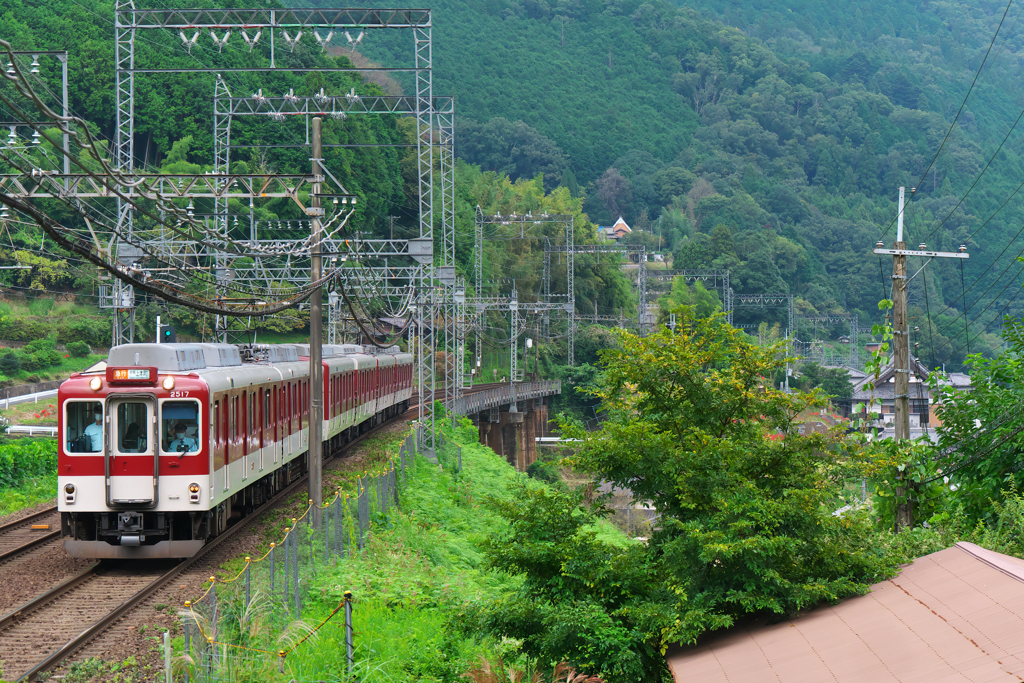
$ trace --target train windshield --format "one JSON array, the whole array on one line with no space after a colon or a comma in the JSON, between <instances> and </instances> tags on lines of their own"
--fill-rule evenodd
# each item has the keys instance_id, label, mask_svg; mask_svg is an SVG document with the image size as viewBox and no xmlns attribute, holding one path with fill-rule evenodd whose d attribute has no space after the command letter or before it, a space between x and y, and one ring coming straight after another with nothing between
<instances>
[{"instance_id":1,"label":"train windshield","mask_svg":"<svg viewBox=\"0 0 1024 683\"><path fill-rule=\"evenodd\" d=\"M198 403L191 401L164 401L161 406L161 431L164 451L168 453L197 453L199 449L199 434Z\"/></svg>"},{"instance_id":2,"label":"train windshield","mask_svg":"<svg viewBox=\"0 0 1024 683\"><path fill-rule=\"evenodd\" d=\"M65 437L67 452L76 453L99 452L103 450L104 432L102 403L98 401L66 401Z\"/></svg>"}]
</instances>

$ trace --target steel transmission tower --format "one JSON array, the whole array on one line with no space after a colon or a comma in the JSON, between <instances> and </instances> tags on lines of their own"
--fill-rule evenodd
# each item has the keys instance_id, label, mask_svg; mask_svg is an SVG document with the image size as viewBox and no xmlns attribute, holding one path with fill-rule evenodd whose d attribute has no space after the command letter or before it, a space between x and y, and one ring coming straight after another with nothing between
<instances>
[{"instance_id":1,"label":"steel transmission tower","mask_svg":"<svg viewBox=\"0 0 1024 683\"><path fill-rule=\"evenodd\" d=\"M420 421L434 423L435 349L444 351L444 396L451 399L458 393L458 373L454 366L457 355L457 305L455 301L454 252L454 108L436 106L432 89L432 19L430 10L400 9L340 9L318 8L276 9L137 9L132 0L117 0L115 13L116 113L115 157L118 170L132 172L134 165L135 74L140 73L217 73L215 102L215 174L229 173L231 112L218 109L218 104L233 99L222 74L265 71L308 72L316 69L283 67L277 62L275 38L287 31L406 29L413 33L415 92L410 113L416 118L419 203L419 247L402 249L420 264L408 285L415 290L414 303L418 324L418 372L420 400ZM241 32L246 29L268 33L270 64L243 68L158 69L141 67L136 63L135 38L139 30L167 30L180 33L187 44L184 31L210 34L219 46L227 41L229 31ZM117 281L112 299L118 303L113 324L113 344L124 343L133 340L135 302L133 289ZM228 272L226 253L212 254L219 288L230 279L243 284L245 274ZM229 228L226 197L216 196L214 215L217 229L226 239ZM122 233L131 237L133 219L131 205L118 199L118 221ZM127 267L138 259L130 244L118 243L115 258ZM435 204L439 204L440 252L435 262L432 245ZM348 67L321 70L356 72L376 70L369 68ZM422 445L433 450L433 430L422 431L431 442ZM217 328L226 339L228 327L220 320ZM440 184L434 178L435 158L439 168ZM217 39L215 31L225 32L223 39ZM329 116L331 111L315 112Z\"/></svg>"}]
</instances>

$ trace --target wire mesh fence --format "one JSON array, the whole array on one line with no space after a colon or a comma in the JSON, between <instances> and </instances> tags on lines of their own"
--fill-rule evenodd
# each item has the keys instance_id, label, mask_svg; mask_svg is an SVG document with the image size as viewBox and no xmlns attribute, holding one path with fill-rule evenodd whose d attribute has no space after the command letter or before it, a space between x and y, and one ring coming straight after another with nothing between
<instances>
[{"instance_id":1,"label":"wire mesh fence","mask_svg":"<svg viewBox=\"0 0 1024 683\"><path fill-rule=\"evenodd\" d=\"M354 491L339 491L318 510L310 503L300 517L291 519L280 541L273 543L263 557L246 557L240 571L231 579L211 577L205 593L187 604L179 614L183 623L183 637L177 646L172 668L172 680L201 683L240 683L244 681L306 681L289 670L288 657L318 635L321 628L334 621L346 631L345 669L315 676L310 681L339 681L351 679L354 666L352 632L352 595L348 591L330 614L314 623L303 619L304 606L317 579L332 565L364 550L371 526L383 523L402 506L402 491L408 475L417 468L416 433L410 433L384 468L357 478ZM440 466L461 468L461 448L449 442L439 449Z\"/></svg>"}]
</instances>

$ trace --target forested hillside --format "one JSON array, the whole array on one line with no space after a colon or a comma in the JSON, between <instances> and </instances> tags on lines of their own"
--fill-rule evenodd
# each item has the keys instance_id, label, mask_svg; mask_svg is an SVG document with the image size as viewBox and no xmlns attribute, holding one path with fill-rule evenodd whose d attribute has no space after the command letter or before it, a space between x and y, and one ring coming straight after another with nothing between
<instances>
[{"instance_id":1,"label":"forested hillside","mask_svg":"<svg viewBox=\"0 0 1024 683\"><path fill-rule=\"evenodd\" d=\"M911 302L925 361L957 365L968 351L992 349L1002 313L1020 314L1017 233L1024 218L1018 189L1021 145L1013 126L1022 102L1014 81L1021 67L1015 9L991 41L1006 6L985 0L968 7L945 2L832 4L692 1L682 5L636 0L439 0L434 6L434 91L457 96L457 154L471 165L459 167L457 259L469 278L473 208L569 207L580 214L578 236L595 240L593 223L608 224L620 215L647 234L632 237L675 254L675 267L728 267L737 293L793 292L801 315L858 313L862 326L878 321L877 301L887 295L889 264L869 253L876 240L892 241L897 186L921 183L907 211L908 241L949 251L966 242L972 255L967 264L939 259L914 281ZM0 33L19 49L70 48L73 109L108 136L113 130L113 3L60 0L44 4L9 0L0 14ZM140 76L136 147L139 165L161 170L210 168L213 76ZM366 197L351 227L380 235L396 215L395 236L410 234L416 223L415 177L409 149L333 150L331 160L351 189ZM364 81L349 75L230 74L233 93L295 94L399 91L410 86L400 73ZM297 65L383 63L408 67L408 35L377 30L351 52L338 36L327 54L305 42L284 58ZM235 66L249 57L240 40L220 51L204 40L188 52L177 35L157 32L140 39L139 60L162 66ZM410 125L392 116L326 122L330 141L407 144L415 138ZM581 311L629 306L626 282L614 269L596 270L589 261L578 272ZM238 122L232 141L265 145L293 144L304 137L300 122ZM304 151L277 148L271 154L237 150L231 170L296 172L308 165ZM487 280L527 280L538 261L534 244L523 259L511 247L494 246ZM71 268L14 283L39 289L83 288L89 273ZM32 225L13 224L11 251L39 243ZM297 208L283 201L260 207L259 218L294 218ZM773 312L739 313L740 322L759 322ZM984 66L964 109L961 105L984 58Z\"/></svg>"},{"instance_id":2,"label":"forested hillside","mask_svg":"<svg viewBox=\"0 0 1024 683\"><path fill-rule=\"evenodd\" d=\"M897 186L917 184L938 149L943 147L907 210L908 240L949 251L966 241L972 254L962 275L957 262L937 260L914 283L911 299L926 361L958 363L967 351L962 309L969 307L971 351L992 347L993 339L977 337L998 325L1002 313L1020 314L1020 305L1008 303L1020 289L1012 259L1023 247L1013 241L1024 217L1019 196L1006 203L1019 184L1020 140L1014 132L985 169L1020 111L1019 89L1012 85L1021 65L1015 8L1007 18L965 109L950 128L1007 6L988 0L967 6L944 2L879 4L694 0L681 6L638 0L477 0L435 3L436 88L456 94L461 117L458 153L469 161L516 176L544 173L547 186L561 184L584 197L588 216L606 225L621 213L632 226L647 226L677 256L676 267L729 267L737 292L793 292L802 314L857 312L864 324L878 318L876 302L887 294L889 265L868 253L879 237L892 241ZM385 41L366 45L368 54L384 54L393 48ZM984 175L962 204L958 204L984 169Z\"/></svg>"},{"instance_id":3,"label":"forested hillside","mask_svg":"<svg viewBox=\"0 0 1024 683\"><path fill-rule=\"evenodd\" d=\"M382 115L325 118L324 137L326 166L360 199L348 230L379 236L407 237L418 234L418 209L414 127L411 119ZM93 123L98 134L107 140L114 134L114 57L113 2L80 3L76 0L57 0L46 4L13 0L0 5L0 35L20 50L69 48L71 112ZM200 173L212 170L213 74L162 74L139 74L136 79L135 167L164 173ZM515 184L503 176L460 163L457 172L457 255L461 272L471 275L473 220L477 203L492 212L523 212L541 209L578 214L576 237L580 242L596 241L595 227L582 216L582 201L565 190L548 195L542 185L525 178ZM33 297L73 291L95 301L96 271L52 251L34 224L14 217L0 232L0 261L36 264L33 272L0 271L0 281ZM276 121L264 116L233 120L230 141L240 147L231 153L231 171L239 173L304 173L310 169L303 118ZM237 68L270 62L258 47L251 53L237 35L220 51L206 35L189 49L175 31L151 31L138 34L136 65L143 68ZM380 94L401 86L382 74L314 73L299 75L258 72L225 74L225 81L233 96L314 95L323 89L327 95ZM522 291L539 291L541 244L497 244L489 255L485 278L497 284L519 278ZM583 307L597 300L616 306L633 305L627 279L611 264L587 269L583 263L576 281ZM363 63L360 55L334 47L322 52L309 35L292 51L281 50L277 62L296 67L345 67ZM197 336L210 333L212 318L177 307L162 313L181 329ZM289 199L257 202L255 219L300 219L300 209ZM264 332L300 331L308 324L308 313L301 312L251 322ZM137 314L141 336L152 333L157 301L146 301ZM109 324L99 311L85 341L96 345L109 336ZM45 144L29 151L42 169L51 166L57 153ZM59 67L44 60L42 77L51 91L59 87ZM79 220L56 202L42 202L61 221ZM300 238L304 235L281 225L268 238ZM195 201L196 215L212 211L212 201ZM239 238L247 234L247 220L231 223ZM247 218L249 207L233 201L230 210ZM366 145L357 149L329 148L336 143ZM262 6L274 3L245 1L230 6Z\"/></svg>"}]
</instances>

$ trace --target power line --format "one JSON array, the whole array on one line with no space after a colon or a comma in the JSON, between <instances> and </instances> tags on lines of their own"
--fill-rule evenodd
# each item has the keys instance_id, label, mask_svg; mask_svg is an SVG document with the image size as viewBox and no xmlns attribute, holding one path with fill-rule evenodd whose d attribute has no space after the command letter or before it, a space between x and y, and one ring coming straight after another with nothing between
<instances>
[{"instance_id":1,"label":"power line","mask_svg":"<svg viewBox=\"0 0 1024 683\"><path fill-rule=\"evenodd\" d=\"M976 72L970 86L954 119L950 125L938 149L912 190L911 195L912 201L916 191L942 151L959 119L976 84L1002 26L1013 0L1009 0L983 59ZM881 237L885 236L898 219L894 218L882 233Z\"/></svg>"}]
</instances>

